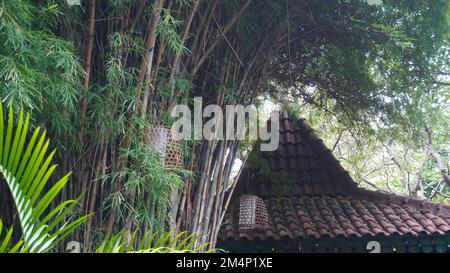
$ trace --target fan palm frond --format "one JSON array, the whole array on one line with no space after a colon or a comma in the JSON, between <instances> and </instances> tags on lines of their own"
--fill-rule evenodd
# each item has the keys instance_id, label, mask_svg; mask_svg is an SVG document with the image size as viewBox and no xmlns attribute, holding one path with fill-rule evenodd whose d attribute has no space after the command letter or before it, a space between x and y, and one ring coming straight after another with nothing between
<instances>
[{"instance_id":1,"label":"fan palm frond","mask_svg":"<svg viewBox=\"0 0 450 273\"><path fill-rule=\"evenodd\" d=\"M0 103L0 171L9 189L16 208L17 218L20 223L21 231L21 241L10 249L11 228L1 243L0 252L14 251L39 252L44 252L49 250L87 219L90 215L83 216L71 222L66 221L77 204L77 200L67 200L53 208L49 207L69 180L70 173L63 177L53 185L49 186L49 179L57 165L50 165L56 150L47 155L50 140L46 139L46 132L40 132L40 128L35 129L27 144L27 137L30 118L28 113L24 119L24 113L21 109L18 120L14 126L12 107L10 107L7 125L4 121L3 110Z\"/></svg>"}]
</instances>

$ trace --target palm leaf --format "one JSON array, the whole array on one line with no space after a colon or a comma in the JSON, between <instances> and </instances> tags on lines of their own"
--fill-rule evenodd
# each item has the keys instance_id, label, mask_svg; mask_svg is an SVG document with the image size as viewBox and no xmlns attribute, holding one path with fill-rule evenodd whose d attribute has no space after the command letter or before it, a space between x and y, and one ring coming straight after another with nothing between
<instances>
[{"instance_id":1,"label":"palm leaf","mask_svg":"<svg viewBox=\"0 0 450 273\"><path fill-rule=\"evenodd\" d=\"M23 241L21 241L17 242L14 246L10 247L11 243L11 239L13 231L12 227L11 229L8 230L4 236L2 241L0 241L0 253L4 253L7 252L12 253L19 252L22 245L23 245ZM0 239L2 236L3 224L0 218ZM23 253L23 248L22 251Z\"/></svg>"},{"instance_id":2,"label":"palm leaf","mask_svg":"<svg viewBox=\"0 0 450 273\"><path fill-rule=\"evenodd\" d=\"M156 232L147 231L139 240L137 236L137 230L134 231L131 236L127 236L123 230L109 238L103 241L95 251L97 253L176 253L199 252L214 252L216 249L207 250L209 243L204 244L195 249L191 249L197 240L198 236L188 235L186 232L182 232L176 235L171 231L160 234Z\"/></svg>"},{"instance_id":3,"label":"palm leaf","mask_svg":"<svg viewBox=\"0 0 450 273\"><path fill-rule=\"evenodd\" d=\"M22 109L17 122L14 126L12 109L10 106L8 120L5 127L2 107L0 103L0 172L8 186L15 204L22 233L21 241L10 248L12 227L0 243L0 252L14 251L31 252L45 252L56 246L56 244L84 222L90 215L83 216L71 222L66 221L77 204L77 200L68 200L51 209L50 206L69 180L70 173L63 177L53 185L49 186L49 180L57 165L50 165L55 151L47 155L49 141L45 138L46 132L40 133L40 128L36 129L26 146L30 116L27 114L24 121L24 113ZM2 226L0 224L0 236ZM4 131L6 127L6 135Z\"/></svg>"}]
</instances>

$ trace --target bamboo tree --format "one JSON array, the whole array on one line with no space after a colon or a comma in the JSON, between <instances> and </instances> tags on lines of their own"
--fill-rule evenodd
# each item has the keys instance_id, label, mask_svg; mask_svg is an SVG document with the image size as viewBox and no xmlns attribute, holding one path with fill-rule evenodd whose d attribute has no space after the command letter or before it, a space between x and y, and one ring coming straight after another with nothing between
<instances>
[{"instance_id":1,"label":"bamboo tree","mask_svg":"<svg viewBox=\"0 0 450 273\"><path fill-rule=\"evenodd\" d=\"M51 8L38 1L5 2L0 14L0 90L2 97L11 104L28 106L33 109L33 123L48 127L49 134L64 148L57 157L64 159L65 170L74 166L74 176L64 194L69 199L85 193L81 201L84 212L96 212L75 238L83 241L88 252L103 233L110 235L118 232L118 227L124 226L129 240L136 227L142 230L173 229L203 234L197 243L215 242L225 212L231 201L236 181L229 178L233 162L242 155L244 144L239 141L183 141L186 172L177 173L164 169L153 157L145 145L143 129L154 124L171 125L170 110L178 103L192 104L191 97L201 96L205 102L223 105L256 103L261 95L275 99L292 96L307 103L325 108L330 100L334 103L331 111L358 121L376 116L391 117L391 105L382 103L391 100L404 111L402 103L409 100L406 87L439 80L435 71L444 71L443 58L436 58L438 49L444 45L448 26L442 7L449 6L444 0L422 1L420 5L407 4L403 1L384 2L382 7L370 6L364 1L355 0L347 3L324 1L263 1L181 0L99 1L81 1L82 6L62 4ZM307 86L316 86L317 93L309 94ZM424 21L403 14L423 15ZM413 71L405 70L402 63L418 69Z\"/></svg>"}]
</instances>

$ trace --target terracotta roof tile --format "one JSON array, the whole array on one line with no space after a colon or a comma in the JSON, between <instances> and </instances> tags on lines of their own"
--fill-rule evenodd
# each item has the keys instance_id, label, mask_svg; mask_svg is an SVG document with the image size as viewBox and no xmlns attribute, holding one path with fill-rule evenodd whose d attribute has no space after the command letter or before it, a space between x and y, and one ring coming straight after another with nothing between
<instances>
[{"instance_id":1,"label":"terracotta roof tile","mask_svg":"<svg viewBox=\"0 0 450 273\"><path fill-rule=\"evenodd\" d=\"M290 199L274 197L264 200L268 210L270 226L264 230L249 231L243 232L238 230L237 224L232 222L229 213L222 226L220 238L232 240L236 238L252 240L257 238L261 240L279 238L335 238L341 236L374 236L407 235L416 236L422 233L429 234L443 234L450 231L450 227L442 218L427 211L419 211L407 205L397 206L395 210L391 209L383 202L370 202L351 196L338 196L334 197L322 195L311 197L304 196Z\"/></svg>"},{"instance_id":2,"label":"terracotta roof tile","mask_svg":"<svg viewBox=\"0 0 450 273\"><path fill-rule=\"evenodd\" d=\"M285 182L242 174L235 191L235 197L245 193L254 194L264 199L269 218L269 226L261 230L240 231L238 225L238 206L234 202L226 213L219 236L223 240L277 240L283 238L323 238L400 235L417 236L423 234L444 234L450 232L450 206L391 194L360 189L322 141L304 120L294 120L283 114L280 123L280 144L278 150L273 152L263 152L262 157L266 159L272 171L288 176L289 187L287 192L282 190ZM240 182L248 177L252 177L251 181ZM251 168L246 168L245 172L251 173Z\"/></svg>"}]
</instances>

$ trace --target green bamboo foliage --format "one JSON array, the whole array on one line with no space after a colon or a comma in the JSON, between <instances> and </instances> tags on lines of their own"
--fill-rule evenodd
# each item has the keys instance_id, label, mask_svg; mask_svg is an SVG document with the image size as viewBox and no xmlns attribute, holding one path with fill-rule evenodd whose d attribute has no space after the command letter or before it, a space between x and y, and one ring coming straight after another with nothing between
<instances>
[{"instance_id":1,"label":"green bamboo foliage","mask_svg":"<svg viewBox=\"0 0 450 273\"><path fill-rule=\"evenodd\" d=\"M95 251L95 253L184 253L189 252L193 253L198 252L213 252L217 249L208 249L209 243L205 243L195 248L194 247L199 237L194 234L189 235L185 232L181 232L176 235L173 230L165 233L159 233L151 231L152 230L145 232L141 238L137 237L138 230L136 229L129 237L125 231L121 231L113 236L109 239L105 240L99 245Z\"/></svg>"},{"instance_id":2,"label":"green bamboo foliage","mask_svg":"<svg viewBox=\"0 0 450 273\"><path fill-rule=\"evenodd\" d=\"M25 119L23 108L20 112L19 118L14 125L12 106L10 107L7 123L4 123L3 109L0 103L0 172L9 189L16 208L17 218L20 223L21 231L21 241L11 247L10 239L13 231L11 227L0 243L0 252L45 252L50 250L87 219L89 215L83 216L72 221L66 221L77 204L77 200L68 200L60 203L53 208L50 206L69 180L70 172L52 185L48 182L57 165L50 165L56 150L47 155L49 144L45 131L41 133L40 128L35 129L29 141L27 139L30 117L27 112ZM2 225L0 221L0 237L1 235Z\"/></svg>"}]
</instances>

